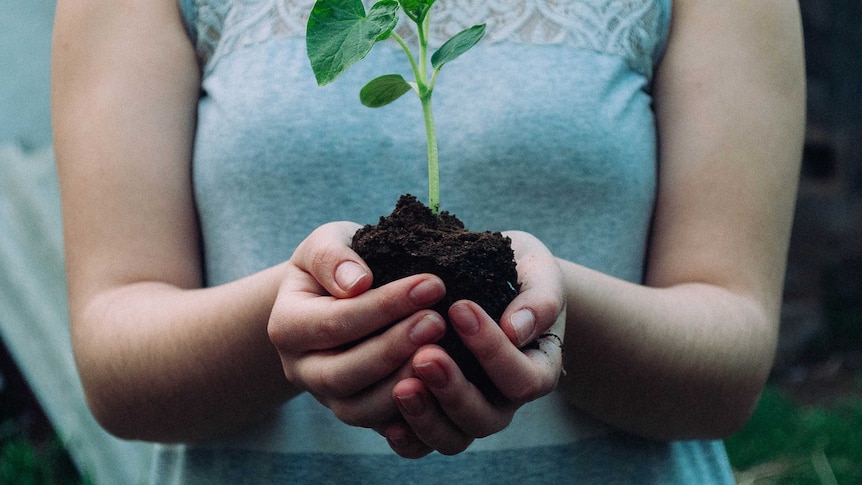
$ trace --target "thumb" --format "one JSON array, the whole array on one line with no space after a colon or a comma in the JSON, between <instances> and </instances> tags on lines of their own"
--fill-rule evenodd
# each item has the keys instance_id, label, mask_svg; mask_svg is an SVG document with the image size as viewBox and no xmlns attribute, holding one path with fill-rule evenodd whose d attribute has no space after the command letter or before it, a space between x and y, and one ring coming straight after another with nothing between
<instances>
[{"instance_id":1,"label":"thumb","mask_svg":"<svg viewBox=\"0 0 862 485\"><path fill-rule=\"evenodd\" d=\"M370 288L373 280L371 270L358 254L351 249L352 236L360 226L351 222L333 222L318 227L299 245L292 258L296 265L311 275L328 293L337 298L348 298L359 295Z\"/></svg>"},{"instance_id":2,"label":"thumb","mask_svg":"<svg viewBox=\"0 0 862 485\"><path fill-rule=\"evenodd\" d=\"M330 288L324 285L330 293L339 298L355 296L367 290L370 286L372 282L371 272L364 263L353 259L347 259L337 264L333 276L335 288Z\"/></svg>"}]
</instances>

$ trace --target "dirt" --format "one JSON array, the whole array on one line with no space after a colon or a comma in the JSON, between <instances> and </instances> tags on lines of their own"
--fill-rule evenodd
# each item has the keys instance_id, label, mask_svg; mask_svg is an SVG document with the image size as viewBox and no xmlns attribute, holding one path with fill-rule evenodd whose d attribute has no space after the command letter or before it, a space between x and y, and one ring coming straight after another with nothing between
<instances>
[{"instance_id":1,"label":"dirt","mask_svg":"<svg viewBox=\"0 0 862 485\"><path fill-rule=\"evenodd\" d=\"M362 227L354 236L353 248L369 265L373 273L375 287L415 274L430 273L437 275L444 281L447 291L445 299L432 308L446 318L449 329L440 344L458 364L466 377L491 399L499 399L499 392L479 365L475 358L457 336L448 320L448 309L454 302L465 299L478 303L498 324L504 310L518 293L520 288L510 239L497 232L475 232L465 229L463 222L455 216L443 210L437 217L413 195L402 195L391 215L380 218L379 224Z\"/></svg>"}]
</instances>

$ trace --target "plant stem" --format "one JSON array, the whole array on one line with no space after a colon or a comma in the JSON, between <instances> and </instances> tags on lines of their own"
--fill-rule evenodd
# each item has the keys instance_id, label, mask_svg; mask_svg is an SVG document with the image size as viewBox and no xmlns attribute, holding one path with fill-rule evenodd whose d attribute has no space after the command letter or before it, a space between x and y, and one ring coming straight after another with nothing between
<instances>
[{"instance_id":1,"label":"plant stem","mask_svg":"<svg viewBox=\"0 0 862 485\"><path fill-rule=\"evenodd\" d=\"M434 79L428 80L428 24L429 18L427 10L417 24L417 29L419 48L419 70L417 77L419 88L419 95L422 106L426 135L428 158L428 204L433 214L438 215L440 206L439 173L438 152L436 132L431 103ZM436 70L434 70L434 78L436 78Z\"/></svg>"},{"instance_id":2,"label":"plant stem","mask_svg":"<svg viewBox=\"0 0 862 485\"><path fill-rule=\"evenodd\" d=\"M400 35L393 31L390 35L399 45L402 49L406 56L410 65L415 78L417 81L419 78L419 69L416 61L409 47ZM413 88L417 95L420 94L418 90L418 85Z\"/></svg>"},{"instance_id":3,"label":"plant stem","mask_svg":"<svg viewBox=\"0 0 862 485\"><path fill-rule=\"evenodd\" d=\"M427 85L427 54L428 36L426 26L428 16L426 15L420 23L417 23L417 31L419 54L419 76L421 79L421 83Z\"/></svg>"},{"instance_id":4,"label":"plant stem","mask_svg":"<svg viewBox=\"0 0 862 485\"><path fill-rule=\"evenodd\" d=\"M427 90L424 96L420 96L424 117L427 141L428 153L428 178L429 200L429 207L434 215L438 215L440 206L438 151L436 135L436 130L431 105L431 90Z\"/></svg>"},{"instance_id":5,"label":"plant stem","mask_svg":"<svg viewBox=\"0 0 862 485\"><path fill-rule=\"evenodd\" d=\"M430 81L428 75L428 16L426 11L419 19L411 18L417 24L418 50L418 63L413 56L409 48L401 37L393 31L390 36L401 46L409 61L415 78L415 83L413 87L421 102L426 133L428 164L428 205L434 215L438 215L440 206L439 171L438 152L436 131L431 104L431 97L438 70L434 68Z\"/></svg>"}]
</instances>

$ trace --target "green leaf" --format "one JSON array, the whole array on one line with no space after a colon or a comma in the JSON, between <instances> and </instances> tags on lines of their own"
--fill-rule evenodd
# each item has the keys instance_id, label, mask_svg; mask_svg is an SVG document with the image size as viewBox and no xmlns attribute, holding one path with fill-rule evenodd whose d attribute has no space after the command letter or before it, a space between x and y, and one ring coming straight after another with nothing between
<instances>
[{"instance_id":1,"label":"green leaf","mask_svg":"<svg viewBox=\"0 0 862 485\"><path fill-rule=\"evenodd\" d=\"M425 15L436 0L398 0L405 13L416 22L420 24Z\"/></svg>"},{"instance_id":2,"label":"green leaf","mask_svg":"<svg viewBox=\"0 0 862 485\"><path fill-rule=\"evenodd\" d=\"M446 42L432 55L431 61L433 69L438 69L446 63L451 61L458 57L467 51L480 41L485 32L485 24L480 24L460 32Z\"/></svg>"},{"instance_id":3,"label":"green leaf","mask_svg":"<svg viewBox=\"0 0 862 485\"><path fill-rule=\"evenodd\" d=\"M321 86L332 82L350 67L368 54L376 42L386 38L397 24L399 3L395 0L381 0L372 6L367 15L361 0L317 0L312 10L307 26L307 52L317 83Z\"/></svg>"},{"instance_id":4,"label":"green leaf","mask_svg":"<svg viewBox=\"0 0 862 485\"><path fill-rule=\"evenodd\" d=\"M391 74L378 77L366 84L360 91L360 99L363 105L374 108L381 107L386 105L394 101L411 89L410 85L400 74Z\"/></svg>"}]
</instances>

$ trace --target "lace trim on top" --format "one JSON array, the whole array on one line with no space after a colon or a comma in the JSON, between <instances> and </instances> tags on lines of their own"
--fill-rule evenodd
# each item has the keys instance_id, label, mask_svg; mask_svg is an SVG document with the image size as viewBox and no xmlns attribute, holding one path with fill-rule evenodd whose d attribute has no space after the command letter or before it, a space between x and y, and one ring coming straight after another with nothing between
<instances>
[{"instance_id":1,"label":"lace trim on top","mask_svg":"<svg viewBox=\"0 0 862 485\"><path fill-rule=\"evenodd\" d=\"M648 78L652 76L653 64L662 39L662 7L659 0L437 0L433 7L430 38L431 45L439 45L456 33L478 23L487 23L485 42L493 43L507 41L532 44L560 44L623 57L632 69ZM315 0L195 0L198 57L206 76L218 62L219 58L242 48L276 38L304 36L308 16ZM408 40L415 37L412 23L403 17L397 32Z\"/></svg>"}]
</instances>

